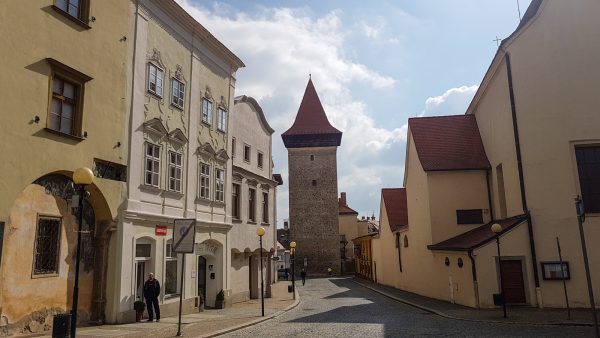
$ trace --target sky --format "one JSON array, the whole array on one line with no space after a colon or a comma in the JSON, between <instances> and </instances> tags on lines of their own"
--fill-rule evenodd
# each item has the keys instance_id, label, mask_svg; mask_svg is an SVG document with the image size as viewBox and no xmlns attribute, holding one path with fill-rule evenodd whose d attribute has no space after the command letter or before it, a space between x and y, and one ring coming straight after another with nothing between
<instances>
[{"instance_id":1,"label":"sky","mask_svg":"<svg viewBox=\"0 0 600 338\"><path fill-rule=\"evenodd\" d=\"M338 192L346 192L348 204L362 216L379 215L381 188L403 187L407 125L408 117L464 114L497 49L496 38L504 38L511 34L519 23L519 10L524 13L531 0L426 0L366 1L343 0L275 1L227 0L223 1L175 0L190 14L242 60L246 66L237 71L236 95L252 96L258 101L275 131L273 138L274 173L283 174L284 185L278 187L277 198L278 228L288 216L288 174L287 153L280 135L292 125L310 75L332 125L343 132L341 145L338 149Z\"/></svg>"}]
</instances>

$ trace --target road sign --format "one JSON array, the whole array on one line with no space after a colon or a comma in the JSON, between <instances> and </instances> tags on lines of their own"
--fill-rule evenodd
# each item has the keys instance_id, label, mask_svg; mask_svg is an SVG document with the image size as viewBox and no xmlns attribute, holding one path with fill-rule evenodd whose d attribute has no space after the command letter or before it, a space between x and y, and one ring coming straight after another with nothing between
<instances>
[{"instance_id":1,"label":"road sign","mask_svg":"<svg viewBox=\"0 0 600 338\"><path fill-rule=\"evenodd\" d=\"M174 253L194 253L195 235L195 229L196 219L174 219L173 240L173 249L172 249Z\"/></svg>"}]
</instances>

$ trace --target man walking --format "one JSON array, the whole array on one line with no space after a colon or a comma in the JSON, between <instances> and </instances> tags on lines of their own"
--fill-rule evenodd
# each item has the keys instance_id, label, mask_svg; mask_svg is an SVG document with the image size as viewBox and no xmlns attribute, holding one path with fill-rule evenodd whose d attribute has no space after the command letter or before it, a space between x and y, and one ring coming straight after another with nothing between
<instances>
[{"instance_id":1,"label":"man walking","mask_svg":"<svg viewBox=\"0 0 600 338\"><path fill-rule=\"evenodd\" d=\"M156 313L157 323L160 319L160 311L158 301L158 297L160 294L160 285L158 281L154 277L154 273L149 273L148 280L144 283L143 292L144 297L146 301L149 318L148 320L149 322L153 321L154 315L154 310Z\"/></svg>"},{"instance_id":2,"label":"man walking","mask_svg":"<svg viewBox=\"0 0 600 338\"><path fill-rule=\"evenodd\" d=\"M303 267L301 271L302 284L303 286L305 285L306 273L305 269Z\"/></svg>"}]
</instances>

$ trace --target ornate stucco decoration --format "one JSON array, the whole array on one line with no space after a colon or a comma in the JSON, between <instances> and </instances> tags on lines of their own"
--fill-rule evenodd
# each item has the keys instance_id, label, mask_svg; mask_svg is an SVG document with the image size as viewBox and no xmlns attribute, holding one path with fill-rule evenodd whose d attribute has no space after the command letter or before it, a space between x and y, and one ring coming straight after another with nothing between
<instances>
[{"instance_id":1,"label":"ornate stucco decoration","mask_svg":"<svg viewBox=\"0 0 600 338\"><path fill-rule=\"evenodd\" d=\"M181 146L185 145L188 141L187 137L185 135L181 129L177 128L176 129L172 131L168 134L168 138L171 142Z\"/></svg>"},{"instance_id":2,"label":"ornate stucco decoration","mask_svg":"<svg viewBox=\"0 0 600 338\"><path fill-rule=\"evenodd\" d=\"M159 118L154 118L152 119L147 121L143 123L143 127L146 132L153 134L156 136L163 137L167 135L168 134L168 130Z\"/></svg>"},{"instance_id":3,"label":"ornate stucco decoration","mask_svg":"<svg viewBox=\"0 0 600 338\"><path fill-rule=\"evenodd\" d=\"M155 63L164 70L166 68L162 60L160 51L158 49L154 48L153 49L152 53L148 58L148 60Z\"/></svg>"},{"instance_id":4,"label":"ornate stucco decoration","mask_svg":"<svg viewBox=\"0 0 600 338\"><path fill-rule=\"evenodd\" d=\"M272 187L268 184L263 183L263 184L260 185L260 187L264 190L268 190L266 191L270 190L270 187Z\"/></svg>"},{"instance_id":5,"label":"ornate stucco decoration","mask_svg":"<svg viewBox=\"0 0 600 338\"><path fill-rule=\"evenodd\" d=\"M241 183L243 181L244 177L242 174L235 172L232 175L232 179L234 182Z\"/></svg>"},{"instance_id":6,"label":"ornate stucco decoration","mask_svg":"<svg viewBox=\"0 0 600 338\"><path fill-rule=\"evenodd\" d=\"M219 106L220 106L226 110L228 110L228 107L227 102L224 97L225 96L221 96L220 99L220 101Z\"/></svg>"},{"instance_id":7,"label":"ornate stucco decoration","mask_svg":"<svg viewBox=\"0 0 600 338\"><path fill-rule=\"evenodd\" d=\"M197 150L197 154L207 159L212 158L216 155L216 153L214 149L210 143L204 143L204 144L198 147Z\"/></svg>"},{"instance_id":8,"label":"ornate stucco decoration","mask_svg":"<svg viewBox=\"0 0 600 338\"><path fill-rule=\"evenodd\" d=\"M212 96L210 87L207 85L206 87L204 96L208 99L211 99L211 101L213 97Z\"/></svg>"},{"instance_id":9,"label":"ornate stucco decoration","mask_svg":"<svg viewBox=\"0 0 600 338\"><path fill-rule=\"evenodd\" d=\"M174 77L179 80L185 82L186 82L184 77L183 76L182 68L181 65L177 64L176 67L176 69L174 73Z\"/></svg>"},{"instance_id":10,"label":"ornate stucco decoration","mask_svg":"<svg viewBox=\"0 0 600 338\"><path fill-rule=\"evenodd\" d=\"M249 186L253 186L255 187L257 186L259 182L257 180L250 178L251 179L247 179L247 183Z\"/></svg>"},{"instance_id":11,"label":"ornate stucco decoration","mask_svg":"<svg viewBox=\"0 0 600 338\"><path fill-rule=\"evenodd\" d=\"M220 162L225 162L230 159L229 155L227 153L223 148L216 153L216 155L215 159Z\"/></svg>"}]
</instances>

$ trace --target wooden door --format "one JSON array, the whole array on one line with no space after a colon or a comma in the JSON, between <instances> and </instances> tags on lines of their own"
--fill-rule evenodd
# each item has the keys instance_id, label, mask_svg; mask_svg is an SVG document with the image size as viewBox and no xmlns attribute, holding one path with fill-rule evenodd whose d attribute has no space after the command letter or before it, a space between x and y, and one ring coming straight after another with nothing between
<instances>
[{"instance_id":1,"label":"wooden door","mask_svg":"<svg viewBox=\"0 0 600 338\"><path fill-rule=\"evenodd\" d=\"M206 300L206 274L207 276L206 265L207 265L206 260L203 256L198 256L197 280L197 289L198 295L202 295L204 299L205 302Z\"/></svg>"},{"instance_id":2,"label":"wooden door","mask_svg":"<svg viewBox=\"0 0 600 338\"><path fill-rule=\"evenodd\" d=\"M501 268L503 287L503 292L506 303L526 303L526 299L522 265L521 260L503 260L501 262Z\"/></svg>"}]
</instances>

